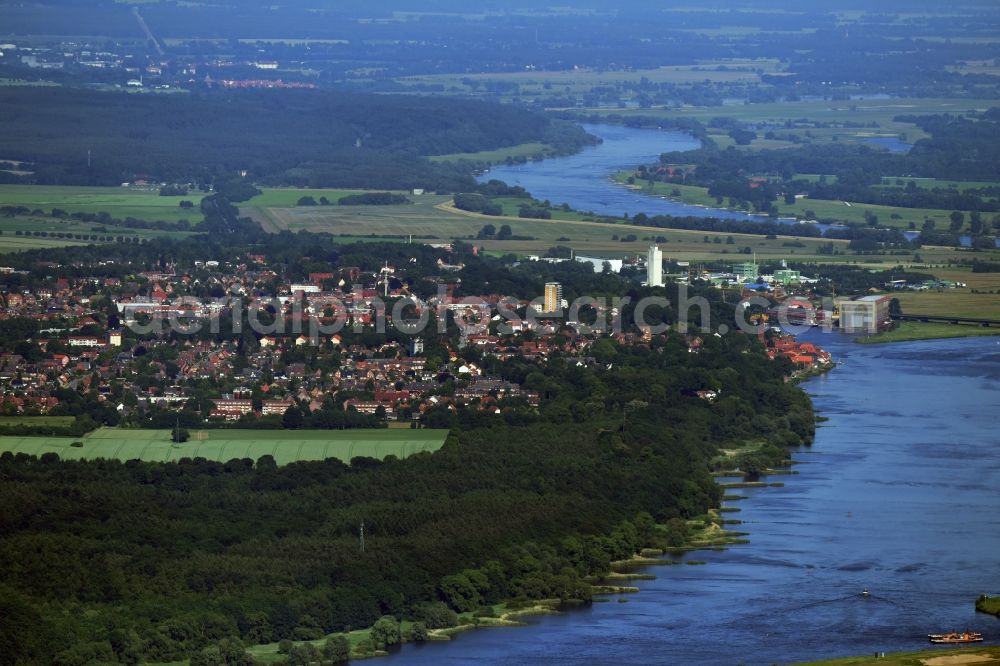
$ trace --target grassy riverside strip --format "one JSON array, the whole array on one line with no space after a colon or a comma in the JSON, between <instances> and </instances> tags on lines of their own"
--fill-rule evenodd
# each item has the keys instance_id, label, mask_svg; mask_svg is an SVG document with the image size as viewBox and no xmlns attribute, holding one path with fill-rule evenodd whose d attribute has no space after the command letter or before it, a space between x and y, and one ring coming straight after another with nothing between
<instances>
[{"instance_id":1,"label":"grassy riverside strip","mask_svg":"<svg viewBox=\"0 0 1000 666\"><path fill-rule=\"evenodd\" d=\"M871 656L860 656L802 663L797 666L866 666L870 665L885 666L988 666L1000 664L1000 647L971 647L969 648L953 648L904 653L890 653L883 657Z\"/></svg>"},{"instance_id":2,"label":"grassy riverside strip","mask_svg":"<svg viewBox=\"0 0 1000 666\"><path fill-rule=\"evenodd\" d=\"M990 597L986 595L982 595L976 602L976 611L994 615L1000 617L1000 596L996 596Z\"/></svg>"},{"instance_id":3,"label":"grassy riverside strip","mask_svg":"<svg viewBox=\"0 0 1000 666\"><path fill-rule=\"evenodd\" d=\"M875 213L884 226L907 229L912 222L918 230L926 218L933 220L939 228L947 228L951 211L938 209L917 208L805 198L795 200L795 204L776 203L780 216L806 219L806 210L814 212L816 220L835 220L842 223L865 224L865 212ZM647 182L636 180L634 184L628 184L628 178L634 176L633 172L623 171L615 174L613 180L640 194L678 201L682 203L701 206L707 209L717 209L747 212L722 203L707 193L709 188L665 182L654 182L651 187Z\"/></svg>"},{"instance_id":4,"label":"grassy riverside strip","mask_svg":"<svg viewBox=\"0 0 1000 666\"><path fill-rule=\"evenodd\" d=\"M580 254L593 253L624 256L645 252L658 236L666 239L665 253L680 260L700 260L714 258L742 259L737 249L748 247L761 259L825 259L834 263L855 258L845 254L834 257L818 254L820 247L832 243L840 252L847 252L848 241L796 235L796 226L788 225L788 229L772 238L763 234L731 233L643 226L575 211L552 209L552 219L542 220L517 217L517 205L503 199L505 216L490 216L454 208L451 197L426 194L413 199L413 204L397 206L315 206L299 207L287 203L271 206L255 198L241 205L241 214L251 217L270 233L283 231L329 233L341 239L397 239L416 242L442 242L457 239L472 241L489 253L542 254L555 245L570 245ZM477 239L477 234L485 224L510 224L515 235L532 240ZM731 236L734 244L725 244Z\"/></svg>"},{"instance_id":5,"label":"grassy riverside strip","mask_svg":"<svg viewBox=\"0 0 1000 666\"><path fill-rule=\"evenodd\" d=\"M982 336L1000 336L1000 327L986 327L969 324L906 322L899 322L896 328L867 337L859 337L856 341L861 344L880 344L935 339L941 339Z\"/></svg>"},{"instance_id":6,"label":"grassy riverside strip","mask_svg":"<svg viewBox=\"0 0 1000 666\"><path fill-rule=\"evenodd\" d=\"M559 153L554 147L538 142L531 142L505 148L468 153L457 153L445 155L430 156L429 159L434 162L457 162L463 160L493 164L515 159L534 160L558 155Z\"/></svg>"}]
</instances>

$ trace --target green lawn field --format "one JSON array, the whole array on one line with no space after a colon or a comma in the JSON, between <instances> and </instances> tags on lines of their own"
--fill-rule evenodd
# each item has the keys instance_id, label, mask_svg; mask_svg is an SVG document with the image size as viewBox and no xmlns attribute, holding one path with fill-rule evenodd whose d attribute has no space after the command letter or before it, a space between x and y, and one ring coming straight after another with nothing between
<instances>
[{"instance_id":1,"label":"green lawn field","mask_svg":"<svg viewBox=\"0 0 1000 666\"><path fill-rule=\"evenodd\" d=\"M926 219L934 220L937 229L949 229L951 210L895 207L852 202L801 198L789 205L782 201L775 202L780 216L805 218L807 210L813 213L812 219L832 219L846 223L866 224L865 213L870 212L878 217L878 225L904 229L915 228L920 229ZM637 182L635 186L638 191L654 196L665 196L690 204L714 207L719 205L714 197L710 196L707 188L669 183L657 182L651 187L646 182ZM618 182L625 182L632 172L620 172L614 176ZM673 195L674 190L680 195Z\"/></svg>"},{"instance_id":2,"label":"green lawn field","mask_svg":"<svg viewBox=\"0 0 1000 666\"><path fill-rule=\"evenodd\" d=\"M38 455L54 452L64 459L104 459L156 461L162 462L199 457L217 461L248 458L255 460L265 455L272 455L279 465L300 461L336 458L348 462L353 458L361 456L381 459L389 455L404 457L421 452L438 450L443 444L448 430L266 430L220 429L191 431L191 440L182 444L170 442L171 430L138 430L102 428L82 438L0 436L0 451ZM72 447L73 442L82 442L82 447Z\"/></svg>"},{"instance_id":3,"label":"green lawn field","mask_svg":"<svg viewBox=\"0 0 1000 666\"><path fill-rule=\"evenodd\" d=\"M306 196L311 196L318 202L321 197L326 197L334 206L341 197L364 193L366 190L350 189L317 189L295 188L261 188L263 193L242 204L242 206L265 207L295 207L299 199Z\"/></svg>"},{"instance_id":4,"label":"green lawn field","mask_svg":"<svg viewBox=\"0 0 1000 666\"><path fill-rule=\"evenodd\" d=\"M31 237L16 237L11 234L0 235L0 254L15 252L20 252L30 250L51 248L73 246L81 246L89 244L88 242L60 239L37 238Z\"/></svg>"},{"instance_id":5,"label":"green lawn field","mask_svg":"<svg viewBox=\"0 0 1000 666\"><path fill-rule=\"evenodd\" d=\"M961 190L976 189L999 186L999 183L984 181L966 181L946 180L931 178L903 177L883 177L882 184L874 187L906 187L911 181L919 189L956 189ZM797 179L803 177L796 175Z\"/></svg>"},{"instance_id":6,"label":"green lawn field","mask_svg":"<svg viewBox=\"0 0 1000 666\"><path fill-rule=\"evenodd\" d=\"M898 322L895 329L867 337L858 338L858 342L865 344L875 344L933 339L982 336L1000 336L1000 327L984 327L966 324L933 323L913 322Z\"/></svg>"},{"instance_id":7,"label":"green lawn field","mask_svg":"<svg viewBox=\"0 0 1000 666\"><path fill-rule=\"evenodd\" d=\"M720 261L736 263L745 259L739 250L748 247L762 260L779 259L825 263L849 263L870 264L872 268L890 268L898 264L913 264L913 257L860 257L847 251L847 241L832 241L838 255L818 255L819 246L831 241L795 235L795 226L790 225L788 235L770 239L762 235L709 233L699 231L667 230L621 223L598 221L582 213L555 210L551 220L533 220L514 217L491 217L455 209L450 206L451 197L434 195L414 197L414 203L402 206L242 207L240 213L253 217L268 231L276 232L281 230L323 232L340 237L346 242L371 239L408 241L412 233L413 242L442 242L460 239L472 241L491 254L542 254L555 245L571 246L577 253L609 257L622 257L645 253L651 243L658 241L666 257L684 261ZM975 256L983 260L1000 260L1000 252L974 254L965 249L925 247L919 251L924 263L940 266L948 261ZM535 240L477 240L476 236L485 224L510 225L515 236L530 236ZM520 199L498 198L506 214L515 216ZM965 279L943 277L969 283L971 290L973 275L967 271L960 271ZM993 283L987 281L974 287L985 288Z\"/></svg>"},{"instance_id":8,"label":"green lawn field","mask_svg":"<svg viewBox=\"0 0 1000 666\"><path fill-rule=\"evenodd\" d=\"M940 649L909 653L891 653L883 657L868 656L843 658L812 662L798 666L965 666L995 666L1000 664L1000 647L976 647L958 648L948 647Z\"/></svg>"},{"instance_id":9,"label":"green lawn field","mask_svg":"<svg viewBox=\"0 0 1000 666\"><path fill-rule=\"evenodd\" d=\"M985 261L1000 261L1000 252L978 252L952 247L923 247L917 256L858 256L848 250L846 242L794 235L796 227L790 224L787 235L770 238L760 235L658 229L617 222L600 221L581 212L553 210L553 220L536 220L515 218L520 199L498 198L508 216L494 217L453 209L450 197L430 194L412 198L414 203L400 206L337 206L291 207L242 205L241 214L255 218L266 231L299 230L332 234L345 243L368 240L409 242L446 242L458 239L476 243L487 254L541 255L555 245L567 245L581 255L617 258L644 254L652 243L658 243L666 258L680 261L736 263L747 259L740 251L748 248L762 261L786 260L815 263L850 263L874 270L887 270L899 265L969 285L965 290L948 290L942 295L911 292L898 294L901 299L920 299L920 307L909 308L929 314L961 314L967 304L987 312L1000 305L1000 295L972 294L971 290L1000 290L1000 274L978 274L948 266L949 262L978 258ZM486 224L511 226L514 235L530 237L534 240L478 240L476 235ZM831 241L837 255L819 254L818 248ZM249 204L283 201L268 191L270 198L257 197ZM287 203L290 192L299 195L307 190L284 190L280 194Z\"/></svg>"},{"instance_id":10,"label":"green lawn field","mask_svg":"<svg viewBox=\"0 0 1000 666\"><path fill-rule=\"evenodd\" d=\"M742 83L753 84L761 82L758 70L773 73L780 69L782 63L773 59L729 59L696 64L672 65L646 69L612 70L587 69L431 75L404 77L396 80L406 86L441 85L446 93L459 93L465 96L491 96L495 94L487 83L517 84L521 98L544 98L555 94L588 92L593 86L609 86L621 83L638 83L642 78L654 83L699 84L708 81L716 83Z\"/></svg>"},{"instance_id":11,"label":"green lawn field","mask_svg":"<svg viewBox=\"0 0 1000 666\"><path fill-rule=\"evenodd\" d=\"M202 219L198 206L204 195L198 191L182 197L161 196L155 191L146 191L117 187L82 187L27 185L0 185L0 206L24 206L30 209L41 209L47 214L55 207L71 213L79 212L90 213L106 212L114 218L121 219L128 217L150 221L176 221L187 218L193 225ZM184 209L179 205L182 200L192 201L194 209Z\"/></svg>"},{"instance_id":12,"label":"green lawn field","mask_svg":"<svg viewBox=\"0 0 1000 666\"><path fill-rule=\"evenodd\" d=\"M921 291L915 292L900 292L893 295L899 299L903 313L994 319L1000 321L1000 273L973 273L967 268L942 267L920 272L929 272L941 279L967 284L964 288ZM999 333L1000 329L991 329ZM1000 253L993 253L994 258Z\"/></svg>"},{"instance_id":13,"label":"green lawn field","mask_svg":"<svg viewBox=\"0 0 1000 666\"><path fill-rule=\"evenodd\" d=\"M516 158L521 157L528 158L549 156L552 152L551 147L546 144L534 142L492 150L468 153L460 153L432 156L428 159L432 161L453 161L468 160L493 163L502 162L509 158Z\"/></svg>"},{"instance_id":14,"label":"green lawn field","mask_svg":"<svg viewBox=\"0 0 1000 666\"><path fill-rule=\"evenodd\" d=\"M589 221L582 213L556 211L552 220L535 220L512 217L490 217L449 208L451 197L431 195L415 198L413 204L398 206L251 207L243 205L241 213L256 218L267 231L298 231L325 232L352 240L386 236L407 241L412 233L414 242L442 242L460 239L474 241L486 251L498 253L542 254L554 245L568 245L581 254L598 253L602 256L621 257L644 253L657 237L667 238L661 245L666 256L682 260L700 260L723 256L735 262L744 260L739 250L747 246L761 258L817 257L816 250L825 241L791 235L770 239L760 235L734 234L716 234L694 231L656 229L627 224ZM476 236L485 224L509 224L514 235L531 237L535 240L476 240ZM506 213L516 214L518 200L501 198ZM846 242L834 241L835 246L846 250ZM621 240L634 234L635 240ZM729 236L733 237L733 244L726 244Z\"/></svg>"},{"instance_id":15,"label":"green lawn field","mask_svg":"<svg viewBox=\"0 0 1000 666\"><path fill-rule=\"evenodd\" d=\"M17 215L12 217L0 217L0 252L97 243L114 242L119 237L131 239L136 238L147 240L164 237L180 239L197 232L154 229L131 228L77 220L70 218L56 218L27 215ZM193 225L200 221L201 217L200 213L192 213L188 219ZM94 241L92 236L110 237L112 240ZM76 236L87 236L83 240ZM57 234L63 234L62 239Z\"/></svg>"},{"instance_id":16,"label":"green lawn field","mask_svg":"<svg viewBox=\"0 0 1000 666\"><path fill-rule=\"evenodd\" d=\"M0 433L4 427L19 426L50 426L67 427L73 425L75 419L71 416L0 416Z\"/></svg>"},{"instance_id":17,"label":"green lawn field","mask_svg":"<svg viewBox=\"0 0 1000 666\"><path fill-rule=\"evenodd\" d=\"M833 141L858 142L875 137L897 137L910 143L928 136L915 125L894 120L895 116L906 115L959 114L971 110L983 111L998 104L996 99L905 98L901 99L848 100L811 100L735 105L720 107L687 106L678 108L615 109L614 113L624 116L636 116L662 118L694 118L704 123L721 116L732 118L748 123L766 123L770 125L782 125L786 122L801 119L830 124L851 123L852 127L822 127L788 130L804 137L809 131L809 140L819 144ZM607 113L607 109L593 108L573 111L588 113ZM762 144L763 132L750 149L776 146ZM795 144L784 142L788 147Z\"/></svg>"}]
</instances>

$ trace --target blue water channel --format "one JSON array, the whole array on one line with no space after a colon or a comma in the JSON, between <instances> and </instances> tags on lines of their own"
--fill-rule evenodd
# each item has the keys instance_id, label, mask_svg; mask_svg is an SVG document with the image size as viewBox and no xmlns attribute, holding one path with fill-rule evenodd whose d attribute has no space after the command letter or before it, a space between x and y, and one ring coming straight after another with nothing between
<instances>
[{"instance_id":1,"label":"blue water channel","mask_svg":"<svg viewBox=\"0 0 1000 666\"><path fill-rule=\"evenodd\" d=\"M640 592L555 616L531 618L527 627L478 630L462 634L451 642L407 645L383 664L683 664L782 664L841 656L925 649L927 633L969 629L985 633L987 644L1000 645L1000 619L974 612L974 601L980 593L1000 593L1000 435L995 426L1000 409L1000 336L880 345L859 345L843 334L814 331L801 336L830 350L842 366L805 384L820 414L830 419L819 428L815 443L794 453L796 475L770 477L785 486L738 491L747 499L725 503L741 510L727 516L742 520L751 542L721 551L694 552L681 559L705 564L650 567L657 580L639 582ZM859 596L868 587L871 597Z\"/></svg>"}]
</instances>

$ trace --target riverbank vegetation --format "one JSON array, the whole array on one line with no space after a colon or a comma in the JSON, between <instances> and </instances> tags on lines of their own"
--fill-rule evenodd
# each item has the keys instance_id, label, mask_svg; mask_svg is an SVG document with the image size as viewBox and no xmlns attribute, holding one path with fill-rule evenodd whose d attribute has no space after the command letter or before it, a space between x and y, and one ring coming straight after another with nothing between
<instances>
[{"instance_id":1,"label":"riverbank vegetation","mask_svg":"<svg viewBox=\"0 0 1000 666\"><path fill-rule=\"evenodd\" d=\"M824 198L817 196L802 196L791 200L778 202L775 198L775 214L811 222L831 222L867 226L874 216L880 225L904 229L920 229L927 220L931 220L937 229L949 229L954 208L932 208L909 206L896 206L885 203L866 203L851 199L847 200ZM625 171L615 174L615 180L644 194L665 197L685 203L710 208L721 208L751 212L756 210L748 201L719 192L713 193L710 187L642 179L646 172Z\"/></svg>"},{"instance_id":2,"label":"riverbank vegetation","mask_svg":"<svg viewBox=\"0 0 1000 666\"><path fill-rule=\"evenodd\" d=\"M981 595L976 602L976 610L980 612L996 615L1000 618L1000 596L991 597L986 595Z\"/></svg>"},{"instance_id":3,"label":"riverbank vegetation","mask_svg":"<svg viewBox=\"0 0 1000 666\"><path fill-rule=\"evenodd\" d=\"M970 324L930 323L903 321L896 323L894 328L874 335L857 338L857 342L864 344L877 344L934 339L939 339L980 336L1000 336L1000 327L986 327Z\"/></svg>"},{"instance_id":4,"label":"riverbank vegetation","mask_svg":"<svg viewBox=\"0 0 1000 666\"><path fill-rule=\"evenodd\" d=\"M904 653L889 653L884 656L865 656L841 658L803 663L798 666L994 666L1000 663L1000 647L980 646L981 647L953 648Z\"/></svg>"}]
</instances>

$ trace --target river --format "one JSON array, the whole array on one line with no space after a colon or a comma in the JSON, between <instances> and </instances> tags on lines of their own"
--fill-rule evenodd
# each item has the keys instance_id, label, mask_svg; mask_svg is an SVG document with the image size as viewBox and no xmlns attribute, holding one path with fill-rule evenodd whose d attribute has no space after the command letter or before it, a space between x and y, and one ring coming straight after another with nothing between
<instances>
[{"instance_id":1,"label":"river","mask_svg":"<svg viewBox=\"0 0 1000 666\"><path fill-rule=\"evenodd\" d=\"M510 185L521 185L538 200L547 200L554 204L568 203L576 210L617 217L626 213L631 216L641 212L651 215L696 216L761 221L769 219L763 216L686 204L665 198L641 194L614 182L610 176L619 171L657 162L663 152L693 150L701 144L696 138L681 132L630 128L616 125L584 124L583 129L603 140L601 144L587 148L573 155L519 165L496 166L479 180L499 179ZM781 221L796 223L792 218Z\"/></svg>"},{"instance_id":2,"label":"river","mask_svg":"<svg viewBox=\"0 0 1000 666\"><path fill-rule=\"evenodd\" d=\"M691 150L700 146L697 139L682 132L632 128L603 124L583 124L589 133L602 139L602 143L572 155L526 164L496 166L480 177L480 181L499 179L509 184L522 186L536 198L558 204L567 203L576 210L616 217L636 214L710 217L763 222L771 219L766 216L686 204L663 197L646 195L629 189L613 181L610 176L619 171L657 162L663 152ZM904 144L897 139L871 139L894 152L903 152L909 144ZM781 217L774 221L792 225L801 224L795 218ZM971 246L971 237L963 236L961 240L964 246ZM903 232L910 239L915 238L918 232ZM832 225L816 224L824 232Z\"/></svg>"},{"instance_id":3,"label":"river","mask_svg":"<svg viewBox=\"0 0 1000 666\"><path fill-rule=\"evenodd\" d=\"M987 644L1000 645L1000 620L974 612L973 602L980 593L1000 593L1000 437L994 423L1000 408L1000 336L882 345L858 345L842 334L813 331L800 337L826 347L843 365L805 384L820 414L831 419L819 428L815 443L794 453L796 475L770 477L784 487L737 491L748 499L726 503L742 511L725 516L742 520L751 542L724 550L690 553L682 561L705 561L705 566L651 566L657 580L637 582L642 591L561 615L532 618L526 627L464 633L451 642L405 646L386 662L401 664L672 664L695 665L792 663L838 656L927 649L926 633L968 628L985 633ZM858 595L867 586L870 598Z\"/></svg>"}]
</instances>

